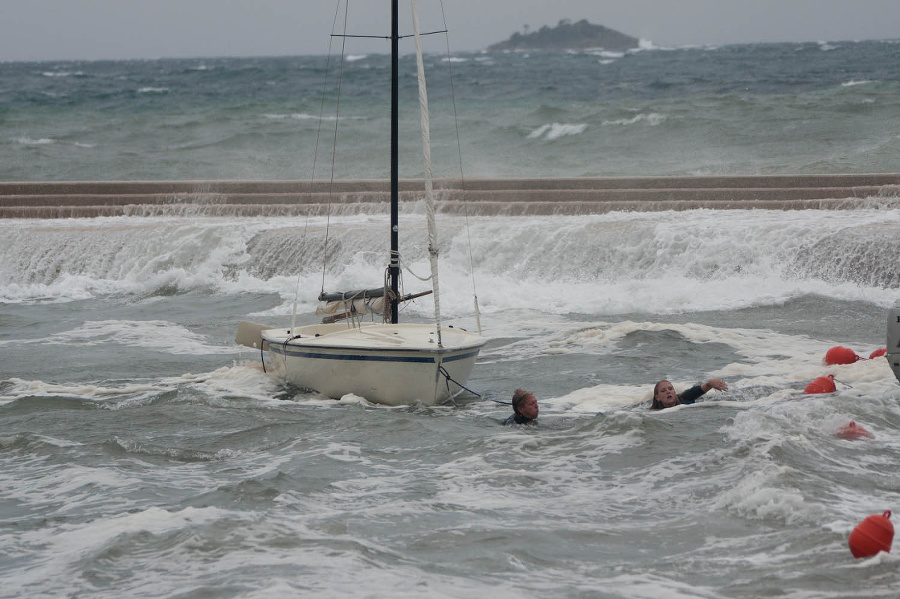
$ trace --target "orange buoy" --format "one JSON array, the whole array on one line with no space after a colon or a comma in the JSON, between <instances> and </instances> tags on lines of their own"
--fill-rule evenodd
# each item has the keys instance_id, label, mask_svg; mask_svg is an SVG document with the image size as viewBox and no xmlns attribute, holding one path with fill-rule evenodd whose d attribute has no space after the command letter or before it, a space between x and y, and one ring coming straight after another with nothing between
<instances>
[{"instance_id":1,"label":"orange buoy","mask_svg":"<svg viewBox=\"0 0 900 599\"><path fill-rule=\"evenodd\" d=\"M861 426L857 425L854 420L849 422L849 423L839 428L835 435L846 440L854 440L864 438L874 438L874 435Z\"/></svg>"},{"instance_id":2,"label":"orange buoy","mask_svg":"<svg viewBox=\"0 0 900 599\"><path fill-rule=\"evenodd\" d=\"M826 353L824 360L825 363L829 365L844 364L851 364L861 359L852 349L840 346L836 346L829 349Z\"/></svg>"},{"instance_id":3,"label":"orange buoy","mask_svg":"<svg viewBox=\"0 0 900 599\"><path fill-rule=\"evenodd\" d=\"M833 375L829 374L829 375L816 378L805 387L804 394L815 394L830 393L834 392L836 388Z\"/></svg>"},{"instance_id":4,"label":"orange buoy","mask_svg":"<svg viewBox=\"0 0 900 599\"><path fill-rule=\"evenodd\" d=\"M886 353L886 348L882 348L874 351L870 354L869 359L875 359L873 358L884 356Z\"/></svg>"},{"instance_id":5,"label":"orange buoy","mask_svg":"<svg viewBox=\"0 0 900 599\"><path fill-rule=\"evenodd\" d=\"M894 527L890 521L891 511L887 510L881 515L871 515L866 518L851 532L848 541L851 552L856 558L873 556L880 551L890 552L894 531Z\"/></svg>"}]
</instances>

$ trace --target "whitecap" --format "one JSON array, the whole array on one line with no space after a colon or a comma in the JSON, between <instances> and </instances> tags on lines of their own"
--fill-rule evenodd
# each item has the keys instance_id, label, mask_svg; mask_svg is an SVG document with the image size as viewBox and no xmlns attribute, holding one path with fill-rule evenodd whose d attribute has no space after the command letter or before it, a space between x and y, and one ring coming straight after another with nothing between
<instances>
[{"instance_id":1,"label":"whitecap","mask_svg":"<svg viewBox=\"0 0 900 599\"><path fill-rule=\"evenodd\" d=\"M42 76L47 77L57 77L62 78L72 76L83 76L83 72L78 71L74 72L62 71L46 71L42 72Z\"/></svg>"},{"instance_id":2,"label":"whitecap","mask_svg":"<svg viewBox=\"0 0 900 599\"><path fill-rule=\"evenodd\" d=\"M716 502L716 507L732 510L741 515L753 519L774 520L790 524L795 521L815 518L814 510L799 490L786 484L790 477L790 468L778 465L771 465L748 473L731 488L720 495Z\"/></svg>"},{"instance_id":3,"label":"whitecap","mask_svg":"<svg viewBox=\"0 0 900 599\"><path fill-rule=\"evenodd\" d=\"M619 119L608 121L603 121L602 125L623 125L625 126L645 122L651 126L656 126L666 121L667 119L666 115L662 115L657 113L653 113L645 114L641 113L630 119Z\"/></svg>"},{"instance_id":4,"label":"whitecap","mask_svg":"<svg viewBox=\"0 0 900 599\"><path fill-rule=\"evenodd\" d=\"M305 113L279 114L269 113L263 115L264 118L272 120L285 120L289 119L302 121L309 120L334 121L338 118L334 116L322 116ZM366 117L350 116L340 116L341 120L361 120Z\"/></svg>"},{"instance_id":5,"label":"whitecap","mask_svg":"<svg viewBox=\"0 0 900 599\"><path fill-rule=\"evenodd\" d=\"M289 116L295 120L314 120L333 121L337 119L337 117L331 116L319 116L306 113L294 113ZM353 119L357 117L346 117L346 116L342 118L349 119Z\"/></svg>"},{"instance_id":6,"label":"whitecap","mask_svg":"<svg viewBox=\"0 0 900 599\"><path fill-rule=\"evenodd\" d=\"M555 123L544 125L533 131L526 137L530 139L544 138L548 140L554 140L565 136L578 135L584 132L587 127L587 124L575 124Z\"/></svg>"},{"instance_id":7,"label":"whitecap","mask_svg":"<svg viewBox=\"0 0 900 599\"><path fill-rule=\"evenodd\" d=\"M137 89L137 92L143 94L164 94L169 92L170 90L169 88L161 87L145 87Z\"/></svg>"},{"instance_id":8,"label":"whitecap","mask_svg":"<svg viewBox=\"0 0 900 599\"><path fill-rule=\"evenodd\" d=\"M850 81L842 83L840 87L850 87L868 84L873 82L868 80L862 80L858 81L854 80L850 80Z\"/></svg>"},{"instance_id":9,"label":"whitecap","mask_svg":"<svg viewBox=\"0 0 900 599\"><path fill-rule=\"evenodd\" d=\"M651 51L655 50L668 51L674 50L677 48L667 47L663 47L655 45L651 40L641 38L639 41L637 48L628 49L628 53L636 53L646 51Z\"/></svg>"},{"instance_id":10,"label":"whitecap","mask_svg":"<svg viewBox=\"0 0 900 599\"><path fill-rule=\"evenodd\" d=\"M33 146L48 145L56 143L54 139L46 138L34 139L25 137L21 137L16 140L19 144L27 146Z\"/></svg>"}]
</instances>

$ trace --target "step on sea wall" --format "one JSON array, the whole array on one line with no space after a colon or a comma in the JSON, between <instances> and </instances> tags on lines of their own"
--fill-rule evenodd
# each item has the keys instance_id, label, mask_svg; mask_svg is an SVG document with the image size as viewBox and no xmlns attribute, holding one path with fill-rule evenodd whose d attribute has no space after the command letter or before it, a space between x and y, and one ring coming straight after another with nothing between
<instances>
[{"instance_id":1,"label":"step on sea wall","mask_svg":"<svg viewBox=\"0 0 900 599\"><path fill-rule=\"evenodd\" d=\"M588 214L615 211L654 211L699 209L853 209L873 203L900 203L900 174L847 174L839 175L795 175L672 177L626 177L517 179L442 179L435 181L437 208L439 212L476 215ZM338 213L375 213L388 211L389 189L387 180L342 180L331 183L326 181L152 181L0 182L0 218L67 218L130 215L135 216L269 216ZM425 194L422 180L401 180L400 189L401 202L418 202Z\"/></svg>"}]
</instances>

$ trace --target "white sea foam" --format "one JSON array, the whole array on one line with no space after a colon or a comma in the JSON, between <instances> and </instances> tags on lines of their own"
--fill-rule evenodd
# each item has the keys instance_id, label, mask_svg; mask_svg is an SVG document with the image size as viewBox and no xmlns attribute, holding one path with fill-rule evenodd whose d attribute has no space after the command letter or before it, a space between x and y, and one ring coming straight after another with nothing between
<instances>
[{"instance_id":1,"label":"white sea foam","mask_svg":"<svg viewBox=\"0 0 900 599\"><path fill-rule=\"evenodd\" d=\"M641 113L631 118L623 119L609 120L603 121L602 125L621 125L626 126L644 122L651 126L656 126L661 124L666 121L668 117L665 115L654 113L645 114Z\"/></svg>"},{"instance_id":2,"label":"white sea foam","mask_svg":"<svg viewBox=\"0 0 900 599\"><path fill-rule=\"evenodd\" d=\"M782 481L790 478L788 468L772 465L766 468L748 472L735 487L724 492L717 502L716 507L733 510L742 516L767 520L773 519L789 525L799 519L815 519L817 510L809 506L800 492Z\"/></svg>"},{"instance_id":3,"label":"white sea foam","mask_svg":"<svg viewBox=\"0 0 900 599\"><path fill-rule=\"evenodd\" d=\"M164 87L155 87L147 86L147 87L138 88L137 92L141 94L165 94L170 92L170 88Z\"/></svg>"},{"instance_id":4,"label":"white sea foam","mask_svg":"<svg viewBox=\"0 0 900 599\"><path fill-rule=\"evenodd\" d=\"M852 87L872 83L872 81L868 80L851 80L841 84L842 87Z\"/></svg>"},{"instance_id":5,"label":"white sea foam","mask_svg":"<svg viewBox=\"0 0 900 599\"><path fill-rule=\"evenodd\" d=\"M490 314L515 309L598 314L657 313L738 308L776 304L807 294L892 305L892 289L851 279L834 281L818 275L815 257L827 250L826 261L858 250L861 234L870 239L877 229L900 220L900 210L786 211L698 211L571 216L483 217L466 221L459 217L441 217L443 288L462 291L444 294L443 308L449 316L471 314L472 290L468 244L471 239L477 292L483 312ZM6 301L67 301L103 295L155 293L159 289L206 290L229 294L253 292L278 294L285 303L260 309L259 316L290 314L298 284L297 263L307 265L299 278L299 313L312 312L321 284L320 246L324 237L324 218L196 219L124 218L13 222L0 222L0 296ZM377 287L383 264L380 217L360 215L332 219L332 240L339 229L341 255L332 258L327 287ZM428 271L423 236L404 249L405 260L416 273ZM874 274L894 272L881 252L866 256ZM432 303L425 297L407 306L410 313L426 315ZM419 215L405 215L400 222L407 231L421 224ZM701 280L703 293L694 290Z\"/></svg>"},{"instance_id":6,"label":"white sea foam","mask_svg":"<svg viewBox=\"0 0 900 599\"><path fill-rule=\"evenodd\" d=\"M551 406L556 410L565 412L589 414L603 413L612 410L636 406L648 401L648 390L647 385L635 386L629 386L601 384L593 387L579 389L558 397L542 398L541 403Z\"/></svg>"},{"instance_id":7,"label":"white sea foam","mask_svg":"<svg viewBox=\"0 0 900 599\"><path fill-rule=\"evenodd\" d=\"M119 385L100 385L92 383L82 384L77 383L69 384L50 383L38 380L25 380L11 377L8 381L10 385L0 396L0 401L10 401L34 396L49 397L72 397L89 400L104 401L113 398L121 398L126 397L130 399L146 397L160 393L160 387L152 384L143 384L139 383Z\"/></svg>"},{"instance_id":8,"label":"white sea foam","mask_svg":"<svg viewBox=\"0 0 900 599\"><path fill-rule=\"evenodd\" d=\"M16 140L20 145L31 146L35 146L48 145L56 143L56 141L50 138L44 138L34 139L26 137L21 137Z\"/></svg>"},{"instance_id":9,"label":"white sea foam","mask_svg":"<svg viewBox=\"0 0 900 599\"><path fill-rule=\"evenodd\" d=\"M593 55L608 59L617 59L622 58L627 55L625 52L604 50L600 49L592 50L586 52L586 54Z\"/></svg>"},{"instance_id":10,"label":"white sea foam","mask_svg":"<svg viewBox=\"0 0 900 599\"><path fill-rule=\"evenodd\" d=\"M44 138L34 139L25 137L21 137L16 140L17 143L24 146L40 146L61 144L60 142L52 138ZM81 148L92 148L96 147L96 144L83 142L70 142L70 145Z\"/></svg>"},{"instance_id":11,"label":"white sea foam","mask_svg":"<svg viewBox=\"0 0 900 599\"><path fill-rule=\"evenodd\" d=\"M38 380L7 379L7 386L0 395L0 404L31 397L52 397L71 398L102 403L104 408L112 410L131 409L170 391L187 388L198 391L208 398L210 404L229 408L246 406L249 398L258 404L280 405L280 400L274 399L278 394L278 380L263 371L258 352L237 346L228 345L221 353L242 354L242 358L229 365L208 372L186 373L179 376L158 378L151 383L98 384L94 383L55 383ZM308 403L320 405L335 405L334 399L325 401L319 394L308 394Z\"/></svg>"},{"instance_id":12,"label":"white sea foam","mask_svg":"<svg viewBox=\"0 0 900 599\"><path fill-rule=\"evenodd\" d=\"M203 393L211 404L234 408L235 402L239 405L246 405L248 398L260 403L279 403L278 399L273 399L277 394L278 381L263 370L258 351L240 347L234 350L242 354L242 359L234 362L232 366L223 367L210 372L188 373L164 381L173 388L188 386Z\"/></svg>"},{"instance_id":13,"label":"white sea foam","mask_svg":"<svg viewBox=\"0 0 900 599\"><path fill-rule=\"evenodd\" d=\"M103 550L118 536L145 533L161 535L172 531L216 521L228 517L230 513L224 510L212 507L200 508L189 507L175 512L156 507L136 512L110 516L104 515L90 522L71 525L63 524L56 527L52 534L40 530L23 533L22 541L30 545L43 547L39 568L31 568L29 572L21 572L15 581L23 588L40 584L44 580L61 578L73 564L87 556Z\"/></svg>"},{"instance_id":14,"label":"white sea foam","mask_svg":"<svg viewBox=\"0 0 900 599\"><path fill-rule=\"evenodd\" d=\"M53 508L58 515L76 511L96 498L91 496L101 489L121 489L128 486L138 486L141 482L139 478L125 475L111 469L74 466L56 471L51 476L43 477L37 480L23 481L4 476L3 487L11 497L36 505ZM56 445L60 447L73 447L70 445Z\"/></svg>"},{"instance_id":15,"label":"white sea foam","mask_svg":"<svg viewBox=\"0 0 900 599\"><path fill-rule=\"evenodd\" d=\"M182 325L160 320L133 321L107 320L105 321L90 321L72 330L54 333L45 343L62 345L85 346L115 344L136 347L173 354L212 355L234 354L235 347L210 346L204 337L193 332Z\"/></svg>"},{"instance_id":16,"label":"white sea foam","mask_svg":"<svg viewBox=\"0 0 900 599\"><path fill-rule=\"evenodd\" d=\"M554 140L562 137L578 135L584 132L587 128L587 124L575 124L557 123L553 123L544 125L528 134L528 139L538 139L543 138L547 140Z\"/></svg>"}]
</instances>

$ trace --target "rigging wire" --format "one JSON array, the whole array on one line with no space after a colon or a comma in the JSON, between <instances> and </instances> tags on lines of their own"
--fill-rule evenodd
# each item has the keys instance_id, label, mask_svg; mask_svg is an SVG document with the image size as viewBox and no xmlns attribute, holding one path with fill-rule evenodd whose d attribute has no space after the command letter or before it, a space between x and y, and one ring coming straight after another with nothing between
<instances>
[{"instance_id":1,"label":"rigging wire","mask_svg":"<svg viewBox=\"0 0 900 599\"><path fill-rule=\"evenodd\" d=\"M478 332L482 332L478 302L470 224L466 196L466 185L461 146L461 137L452 66L452 57L444 1L439 0L443 29L421 35L444 33L445 38L447 62L456 137L458 161L460 173L460 190L462 195L467 244L470 266L470 274L472 282L475 314ZM340 116L340 105L346 54L346 41L348 37L364 37L380 38L384 36L372 36L348 35L349 0L344 0L343 31L339 36L334 33L341 10L341 2L338 0L333 21L331 38L338 36L342 39L335 113L335 123L332 144L331 171L329 180L328 199L329 206L326 212L326 227L323 245L323 260L321 289L324 294L327 269L327 253L330 237L330 220L334 190L336 163L336 153ZM325 78L323 85L319 124L317 130L313 170L313 178L316 168L319 142L323 119L328 74L330 70L332 45L329 41ZM409 271L415 277L426 282L433 277L423 278Z\"/></svg>"},{"instance_id":2,"label":"rigging wire","mask_svg":"<svg viewBox=\"0 0 900 599\"><path fill-rule=\"evenodd\" d=\"M329 39L323 83L319 115L314 148L312 171L310 180L314 185L315 179L315 173L317 164L318 150L322 125L324 121L324 112L327 89L328 77L330 71L330 67L333 37L332 35ZM332 32L335 29L340 9L340 0L336 4L336 8L332 26Z\"/></svg>"},{"instance_id":3,"label":"rigging wire","mask_svg":"<svg viewBox=\"0 0 900 599\"><path fill-rule=\"evenodd\" d=\"M343 81L347 28L349 8L349 0L345 0L342 41L335 113L335 122L332 149L331 166L328 194L328 209L326 213L326 228L323 249L322 283L321 290L324 294L325 279L327 266L328 244L330 229L330 220L334 186L336 153L340 115L340 101ZM341 2L338 2L332 32L336 24ZM331 41L329 41L329 58L331 50ZM325 91L323 88L323 106Z\"/></svg>"},{"instance_id":4,"label":"rigging wire","mask_svg":"<svg viewBox=\"0 0 900 599\"><path fill-rule=\"evenodd\" d=\"M330 68L332 48L332 39L330 36L326 58L325 72L324 72L320 106L318 121L316 132L310 177L310 190L315 190L316 172L318 160L318 150L322 129L328 80L328 76L330 72ZM297 279L295 287L295 295L292 307L291 326L292 331L296 326L296 313L302 277L302 266L298 268ZM302 239L306 240L309 230L309 222L312 210L307 208L303 234ZM332 27L333 32L339 15L340 6L340 2L337 2Z\"/></svg>"},{"instance_id":5,"label":"rigging wire","mask_svg":"<svg viewBox=\"0 0 900 599\"><path fill-rule=\"evenodd\" d=\"M472 281L475 315L478 333L482 333L475 275L474 261L472 249L471 235L469 222L468 207L466 199L466 187L461 147L461 140L452 68L452 56L450 46L448 29L443 0L439 1L440 6L447 52L447 62L456 136L459 168L460 168L460 189L463 200L464 217L467 240L467 246L470 263L470 273Z\"/></svg>"}]
</instances>

